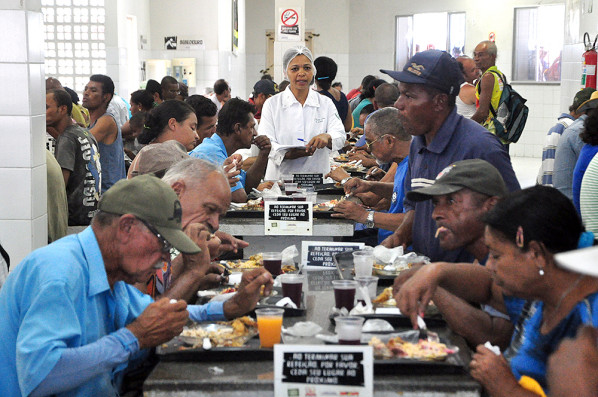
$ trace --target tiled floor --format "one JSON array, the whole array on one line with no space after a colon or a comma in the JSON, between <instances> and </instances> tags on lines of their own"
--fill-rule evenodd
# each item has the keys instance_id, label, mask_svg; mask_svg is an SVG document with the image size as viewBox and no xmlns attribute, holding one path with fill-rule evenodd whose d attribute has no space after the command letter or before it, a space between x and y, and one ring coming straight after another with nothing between
<instances>
[{"instance_id":1,"label":"tiled floor","mask_svg":"<svg viewBox=\"0 0 598 397\"><path fill-rule=\"evenodd\" d=\"M530 187L536 184L536 179L541 163L541 158L523 157L512 157L511 159L514 171L522 188Z\"/></svg>"}]
</instances>

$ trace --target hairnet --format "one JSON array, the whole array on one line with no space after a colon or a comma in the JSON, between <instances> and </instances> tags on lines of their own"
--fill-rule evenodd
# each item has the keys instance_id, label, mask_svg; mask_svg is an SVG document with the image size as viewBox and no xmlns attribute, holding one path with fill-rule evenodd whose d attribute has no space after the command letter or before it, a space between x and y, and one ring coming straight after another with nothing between
<instances>
[{"instance_id":1,"label":"hairnet","mask_svg":"<svg viewBox=\"0 0 598 397\"><path fill-rule=\"evenodd\" d=\"M296 46L290 48L286 50L283 56L283 74L285 79L288 79L287 73L287 69L289 64L293 59L299 55L303 55L307 57L312 65L313 69L313 76L315 77L317 71L313 65L314 58L311 52L307 47L303 46ZM313 80L311 83L313 84Z\"/></svg>"}]
</instances>

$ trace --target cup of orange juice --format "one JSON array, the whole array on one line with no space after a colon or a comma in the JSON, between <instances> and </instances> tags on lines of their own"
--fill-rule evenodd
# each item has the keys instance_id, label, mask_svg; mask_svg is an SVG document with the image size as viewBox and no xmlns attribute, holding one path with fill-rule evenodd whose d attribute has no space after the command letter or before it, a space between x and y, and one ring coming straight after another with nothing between
<instances>
[{"instance_id":1,"label":"cup of orange juice","mask_svg":"<svg viewBox=\"0 0 598 397\"><path fill-rule=\"evenodd\" d=\"M261 347L272 348L275 344L280 343L282 323L284 310L283 308L264 308L256 310L257 321L260 343Z\"/></svg>"}]
</instances>

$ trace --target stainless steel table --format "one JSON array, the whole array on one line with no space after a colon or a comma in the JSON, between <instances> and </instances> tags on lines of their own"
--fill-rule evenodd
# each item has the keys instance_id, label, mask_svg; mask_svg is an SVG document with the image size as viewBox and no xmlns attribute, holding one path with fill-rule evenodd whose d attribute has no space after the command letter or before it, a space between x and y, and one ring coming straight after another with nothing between
<instances>
[{"instance_id":1,"label":"stainless steel table","mask_svg":"<svg viewBox=\"0 0 598 397\"><path fill-rule=\"evenodd\" d=\"M156 367L144 384L144 395L148 397L179 396L211 396L228 397L273 396L273 361L246 361L240 362L222 361L220 362L160 362ZM461 397L480 396L481 386L465 373L445 375L419 374L385 375L374 375L374 393L375 397L418 396L457 396ZM329 289L325 291L318 291L329 285L329 280L337 278L339 274L334 270L326 270L308 274L309 289L306 293L307 314L305 318L284 318L285 326L289 326L298 321L312 320L331 332L333 328L328 319L328 313L334 301L333 292ZM461 338L453 336L452 340L457 342L462 360L468 364L470 358L469 349ZM221 367L225 371L220 375L211 375L208 369L214 366ZM443 330L449 334L451 330Z\"/></svg>"}]
</instances>

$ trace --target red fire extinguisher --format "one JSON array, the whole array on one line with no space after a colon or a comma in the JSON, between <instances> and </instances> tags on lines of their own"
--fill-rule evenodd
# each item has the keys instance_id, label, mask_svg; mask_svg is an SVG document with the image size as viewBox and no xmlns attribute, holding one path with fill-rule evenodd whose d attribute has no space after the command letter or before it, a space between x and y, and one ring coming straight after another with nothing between
<instances>
[{"instance_id":1,"label":"red fire extinguisher","mask_svg":"<svg viewBox=\"0 0 598 397\"><path fill-rule=\"evenodd\" d=\"M582 56L582 74L581 87L584 88L590 87L596 89L596 70L598 62L598 54L595 47L598 39L598 34L596 37L592 45L589 34L586 32L584 35L584 44L586 50Z\"/></svg>"}]
</instances>

